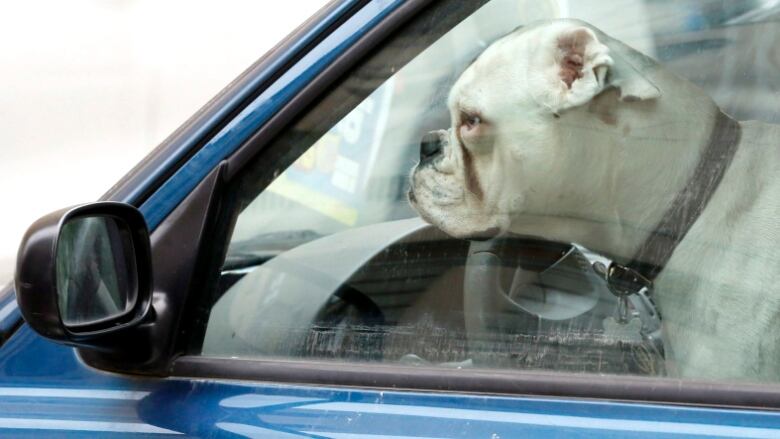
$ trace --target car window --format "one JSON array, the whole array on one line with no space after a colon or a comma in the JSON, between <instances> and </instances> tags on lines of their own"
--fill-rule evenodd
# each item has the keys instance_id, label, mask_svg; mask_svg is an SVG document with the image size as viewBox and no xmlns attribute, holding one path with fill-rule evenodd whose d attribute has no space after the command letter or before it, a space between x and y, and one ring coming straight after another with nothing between
<instances>
[{"instance_id":1,"label":"car window","mask_svg":"<svg viewBox=\"0 0 780 439\"><path fill-rule=\"evenodd\" d=\"M317 359L447 367L558 371L774 382L780 378L780 334L776 329L780 253L775 249L778 225L780 111L777 107L780 5L767 1L494 1L444 3L401 32L317 102L249 165L233 188L235 207L223 213L233 227L219 281L208 299L201 355L220 357Z\"/></svg>"}]
</instances>

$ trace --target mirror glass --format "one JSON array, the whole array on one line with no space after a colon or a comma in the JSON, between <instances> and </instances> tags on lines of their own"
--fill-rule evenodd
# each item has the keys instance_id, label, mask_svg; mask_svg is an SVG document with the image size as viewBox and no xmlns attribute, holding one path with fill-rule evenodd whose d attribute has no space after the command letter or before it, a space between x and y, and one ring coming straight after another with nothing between
<instances>
[{"instance_id":1,"label":"mirror glass","mask_svg":"<svg viewBox=\"0 0 780 439\"><path fill-rule=\"evenodd\" d=\"M56 272L58 299L61 319L65 325L73 327L93 324L121 316L131 310L135 304L136 296L137 275L129 227L123 220L108 216L86 216L71 219L62 226L57 245Z\"/></svg>"}]
</instances>

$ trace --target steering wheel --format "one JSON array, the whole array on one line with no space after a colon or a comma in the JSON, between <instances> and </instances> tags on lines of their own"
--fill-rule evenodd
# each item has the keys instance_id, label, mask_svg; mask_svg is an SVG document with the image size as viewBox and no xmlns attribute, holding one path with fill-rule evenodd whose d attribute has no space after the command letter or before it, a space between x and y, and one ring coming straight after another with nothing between
<instances>
[{"instance_id":1,"label":"steering wheel","mask_svg":"<svg viewBox=\"0 0 780 439\"><path fill-rule=\"evenodd\" d=\"M480 357L494 353L496 341L504 344L523 339L527 340L542 334L571 332L578 329L586 330L601 324L589 312L598 306L603 295L589 262L573 245L525 236L511 235L483 241L471 241L466 264L463 290L464 298L464 316L469 352L475 362L480 362ZM495 359L482 358L487 362Z\"/></svg>"},{"instance_id":2,"label":"steering wheel","mask_svg":"<svg viewBox=\"0 0 780 439\"><path fill-rule=\"evenodd\" d=\"M465 324L469 355L476 365L499 366L561 370L662 375L665 371L662 341L658 336L650 337L642 331L647 312L642 313L639 298L632 296L634 313L628 321L618 323L614 318L618 303L616 297L605 289L605 283L593 266L601 262L609 266L609 260L578 245L543 240L533 237L510 235L484 241L472 241L467 256L463 289Z\"/></svg>"}]
</instances>

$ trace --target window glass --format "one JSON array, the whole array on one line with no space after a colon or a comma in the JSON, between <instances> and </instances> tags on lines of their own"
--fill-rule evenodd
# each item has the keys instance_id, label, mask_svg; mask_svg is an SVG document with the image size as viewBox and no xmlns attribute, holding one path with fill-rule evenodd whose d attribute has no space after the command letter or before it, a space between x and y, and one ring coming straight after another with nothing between
<instances>
[{"instance_id":1,"label":"window glass","mask_svg":"<svg viewBox=\"0 0 780 439\"><path fill-rule=\"evenodd\" d=\"M234 188L238 205L226 216L236 218L218 285L210 301L201 355L255 358L300 358L465 368L499 368L757 381L780 380L780 334L776 328L780 252L775 247L780 231L778 129L780 6L771 1L537 1L495 0L487 2L445 2L425 12L335 87L249 165Z\"/></svg>"}]
</instances>

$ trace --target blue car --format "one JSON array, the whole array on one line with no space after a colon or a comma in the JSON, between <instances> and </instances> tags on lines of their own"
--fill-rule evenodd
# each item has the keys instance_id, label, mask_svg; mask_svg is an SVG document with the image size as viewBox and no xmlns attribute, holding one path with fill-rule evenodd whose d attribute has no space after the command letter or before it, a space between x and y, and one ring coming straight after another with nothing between
<instances>
[{"instance_id":1,"label":"blue car","mask_svg":"<svg viewBox=\"0 0 780 439\"><path fill-rule=\"evenodd\" d=\"M732 115L777 123L779 5L768 1L653 1L479 0L460 1L334 0L231 83L96 202L55 211L32 224L20 246L14 283L0 292L0 437L46 437L383 438L715 437L780 438L780 386L746 377L677 377L669 367L658 311L647 287L624 297L581 266L613 266L610 258L581 245L523 237L456 239L421 220L408 201L410 171L420 159L422 134L451 124L446 97L459 74L493 41L527 23L566 16L591 22L701 87ZM512 272L532 265L551 307L535 312L511 291ZM488 290L501 290L506 308L472 304ZM617 321L622 329L637 321L636 334L616 335L606 324ZM487 251L513 255L498 266L480 256Z\"/></svg>"}]
</instances>

